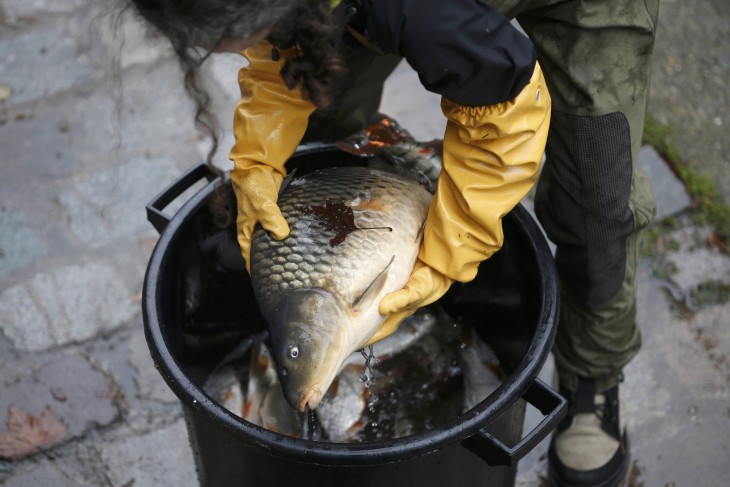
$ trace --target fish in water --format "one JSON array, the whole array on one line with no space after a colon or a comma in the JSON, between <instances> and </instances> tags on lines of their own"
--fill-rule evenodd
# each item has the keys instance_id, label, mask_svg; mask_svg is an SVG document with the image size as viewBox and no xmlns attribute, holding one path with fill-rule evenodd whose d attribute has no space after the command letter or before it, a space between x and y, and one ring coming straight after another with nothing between
<instances>
[{"instance_id":1,"label":"fish in water","mask_svg":"<svg viewBox=\"0 0 730 487\"><path fill-rule=\"evenodd\" d=\"M312 428L308 415L296 411L289 406L284 396L270 352L262 337L230 353L218 367L213 370L203 386L205 392L229 411L250 422L275 432L297 438L307 438L307 430ZM327 441L334 442L348 442L365 437L364 430L370 411L378 401L378 396L373 394L361 377L366 360L361 353L355 352L349 356L313 414ZM404 321L395 333L373 345L378 358L375 368L382 364L392 369L392 363L411 356L405 351L425 340L429 340L429 334L443 335L437 330L437 316L428 309L421 309ZM427 360L419 359L402 363L398 370L405 372L396 378L391 374L381 374L375 389L382 389L390 384L398 383L424 367L428 368L428 362L445 353L440 344ZM397 433L404 427L400 424L387 428ZM401 417L401 423L411 428L411 422ZM423 390L424 384L419 383L416 388Z\"/></svg>"},{"instance_id":2,"label":"fish in water","mask_svg":"<svg viewBox=\"0 0 730 487\"><path fill-rule=\"evenodd\" d=\"M251 279L260 310L268 325L278 373L286 399L293 408L301 411L315 409L349 355L363 348L386 318L377 311L380 300L387 294L403 288L413 269L421 240L422 230L432 195L412 179L387 172L363 167L340 167L320 170L291 181L280 194L278 204L291 229L289 237L280 241L274 240L260 227L254 232L251 249Z\"/></svg>"},{"instance_id":3,"label":"fish in water","mask_svg":"<svg viewBox=\"0 0 730 487\"><path fill-rule=\"evenodd\" d=\"M470 327L463 327L463 346L459 348L459 355L464 378L464 404L462 413L471 409L482 401L501 385L503 372L500 366L498 358L491 348L478 338L475 330Z\"/></svg>"},{"instance_id":4,"label":"fish in water","mask_svg":"<svg viewBox=\"0 0 730 487\"><path fill-rule=\"evenodd\" d=\"M252 349L245 403L242 418L273 431L290 436L301 437L301 419L298 413L290 408L282 395L274 365L267 347L263 342L257 342Z\"/></svg>"}]
</instances>

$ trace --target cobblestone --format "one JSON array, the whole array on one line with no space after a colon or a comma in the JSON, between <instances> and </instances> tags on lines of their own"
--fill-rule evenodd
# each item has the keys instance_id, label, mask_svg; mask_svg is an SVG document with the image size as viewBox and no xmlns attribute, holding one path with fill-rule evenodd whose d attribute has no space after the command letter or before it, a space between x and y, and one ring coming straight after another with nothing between
<instances>
[{"instance_id":1,"label":"cobblestone","mask_svg":"<svg viewBox=\"0 0 730 487\"><path fill-rule=\"evenodd\" d=\"M637 163L638 167L649 176L655 197L657 210L656 216L656 220L660 221L668 216L674 215L688 209L691 203L689 196L686 192L682 184L652 146L644 146L640 151L639 157Z\"/></svg>"},{"instance_id":2,"label":"cobblestone","mask_svg":"<svg viewBox=\"0 0 730 487\"><path fill-rule=\"evenodd\" d=\"M127 438L102 446L102 459L108 467L111 484L115 486L130 485L143 485L147 487L192 487L197 486L195 469L191 452L177 447L181 445L188 445L187 435L184 422L179 422L144 435Z\"/></svg>"},{"instance_id":3,"label":"cobblestone","mask_svg":"<svg viewBox=\"0 0 730 487\"><path fill-rule=\"evenodd\" d=\"M97 248L120 239L128 239L136 235L151 231L146 219L145 206L160 190L160 181L170 180L178 175L177 165L172 159L135 159L114 168L91 175L84 179L76 182L72 187L62 192L59 198L70 218L70 227L80 241L92 248Z\"/></svg>"},{"instance_id":4,"label":"cobblestone","mask_svg":"<svg viewBox=\"0 0 730 487\"><path fill-rule=\"evenodd\" d=\"M0 329L6 337L12 341L18 350L29 351L43 350L53 346L60 346L93 338L101 332L112 330L130 320L138 311L131 294L117 277L117 273L110 265L102 263L91 263L80 266L74 265L37 275L23 283L12 287L0 294L0 315L2 319Z\"/></svg>"},{"instance_id":5,"label":"cobblestone","mask_svg":"<svg viewBox=\"0 0 730 487\"><path fill-rule=\"evenodd\" d=\"M79 55L73 39L65 30L66 26L61 23L53 22L35 31L5 40L0 41L0 72L2 72L3 83L11 88L10 103L17 104L49 96L101 75L100 71L93 66L88 56Z\"/></svg>"},{"instance_id":6,"label":"cobblestone","mask_svg":"<svg viewBox=\"0 0 730 487\"><path fill-rule=\"evenodd\" d=\"M68 430L68 436L65 441L82 436L93 428L107 426L117 419L119 412L114 404L109 385L105 376L91 366L89 362L79 355L72 355L53 360L36 369L10 377L4 377L4 383L0 389L0 424L5 424L7 408L12 405L37 417L46 406L50 406L54 416L64 422Z\"/></svg>"},{"instance_id":7,"label":"cobblestone","mask_svg":"<svg viewBox=\"0 0 730 487\"><path fill-rule=\"evenodd\" d=\"M134 333L130 342L130 363L136 370L135 380L139 396L149 400L158 401L164 403L175 404L179 401L167 385L155 367L153 362L142 330L139 330Z\"/></svg>"},{"instance_id":8,"label":"cobblestone","mask_svg":"<svg viewBox=\"0 0 730 487\"><path fill-rule=\"evenodd\" d=\"M44 241L36 231L25 226L26 216L21 212L12 212L0 207L0 277L5 275L32 262L47 252L47 247Z\"/></svg>"}]
</instances>

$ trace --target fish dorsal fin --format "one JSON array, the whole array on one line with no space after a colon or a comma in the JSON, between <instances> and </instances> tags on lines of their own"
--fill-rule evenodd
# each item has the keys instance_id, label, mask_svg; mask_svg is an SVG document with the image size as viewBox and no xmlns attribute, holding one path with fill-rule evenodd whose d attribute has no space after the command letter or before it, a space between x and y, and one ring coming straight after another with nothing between
<instances>
[{"instance_id":1,"label":"fish dorsal fin","mask_svg":"<svg viewBox=\"0 0 730 487\"><path fill-rule=\"evenodd\" d=\"M395 254L386 266L375 278L368 286L362 294L353 302L352 307L354 309L359 308L364 309L371 303L383 288L387 280L389 269L395 258Z\"/></svg>"}]
</instances>

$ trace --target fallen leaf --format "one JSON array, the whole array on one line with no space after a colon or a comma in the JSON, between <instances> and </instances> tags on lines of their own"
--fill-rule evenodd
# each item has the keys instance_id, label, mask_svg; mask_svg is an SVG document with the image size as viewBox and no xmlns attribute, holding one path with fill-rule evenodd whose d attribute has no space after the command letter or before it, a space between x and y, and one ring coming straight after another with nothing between
<instances>
[{"instance_id":1,"label":"fallen leaf","mask_svg":"<svg viewBox=\"0 0 730 487\"><path fill-rule=\"evenodd\" d=\"M354 214L352 208L346 205L341 201L333 201L327 198L323 205L308 206L304 212L314 215L318 218L318 222L326 231L338 233L329 241L331 247L341 244L349 234L358 229L354 220Z\"/></svg>"},{"instance_id":2,"label":"fallen leaf","mask_svg":"<svg viewBox=\"0 0 730 487\"><path fill-rule=\"evenodd\" d=\"M665 242L663 237L660 235L658 236L657 236L655 244L656 252L659 255L664 255L666 252Z\"/></svg>"},{"instance_id":3,"label":"fallen leaf","mask_svg":"<svg viewBox=\"0 0 730 487\"><path fill-rule=\"evenodd\" d=\"M707 239L708 240L708 244L711 248L723 251L727 253L729 248L727 247L723 237L722 237L715 232L710 232Z\"/></svg>"},{"instance_id":4,"label":"fallen leaf","mask_svg":"<svg viewBox=\"0 0 730 487\"><path fill-rule=\"evenodd\" d=\"M60 420L54 416L48 405L38 417L36 417L20 409L10 406L8 410L7 432L0 432L0 458L15 460L22 458L40 449L57 444L67 436L68 432L66 425Z\"/></svg>"},{"instance_id":5,"label":"fallen leaf","mask_svg":"<svg viewBox=\"0 0 730 487\"><path fill-rule=\"evenodd\" d=\"M12 90L10 86L0 84L0 102L2 102L9 98L12 93Z\"/></svg>"}]
</instances>

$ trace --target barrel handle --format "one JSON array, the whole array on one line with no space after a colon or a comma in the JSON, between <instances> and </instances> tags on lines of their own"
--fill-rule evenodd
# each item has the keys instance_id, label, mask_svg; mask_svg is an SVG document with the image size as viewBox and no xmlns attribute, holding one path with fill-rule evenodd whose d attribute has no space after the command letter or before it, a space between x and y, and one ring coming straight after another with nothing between
<instances>
[{"instance_id":1,"label":"barrel handle","mask_svg":"<svg viewBox=\"0 0 730 487\"><path fill-rule=\"evenodd\" d=\"M147 217L148 220L160 234L164 231L172 218L163 213L164 208L199 180L206 178L209 182L214 180L219 176L205 163L201 163L190 169L158 194L146 207Z\"/></svg>"},{"instance_id":2,"label":"barrel handle","mask_svg":"<svg viewBox=\"0 0 730 487\"><path fill-rule=\"evenodd\" d=\"M505 444L482 428L474 435L464 440L462 444L492 466L515 466L519 460L536 447L549 433L555 429L567 412L567 400L539 379L535 380L522 396L524 400L539 410L545 416L541 422L515 445L511 447Z\"/></svg>"}]
</instances>

